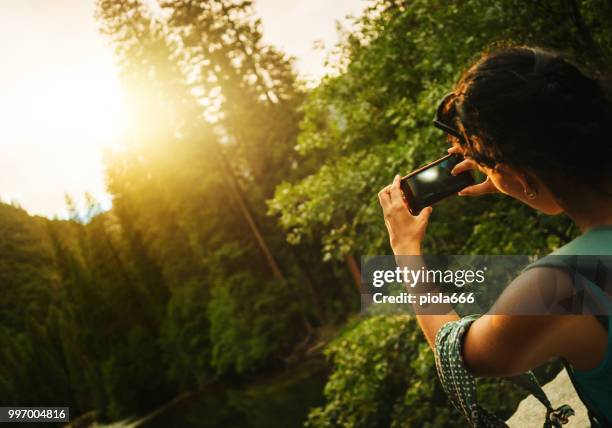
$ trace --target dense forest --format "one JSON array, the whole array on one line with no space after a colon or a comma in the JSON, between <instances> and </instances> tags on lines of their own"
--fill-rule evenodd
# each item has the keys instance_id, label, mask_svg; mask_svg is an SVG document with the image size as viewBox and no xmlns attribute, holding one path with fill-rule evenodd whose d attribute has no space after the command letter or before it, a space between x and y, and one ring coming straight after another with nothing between
<instances>
[{"instance_id":1,"label":"dense forest","mask_svg":"<svg viewBox=\"0 0 612 428\"><path fill-rule=\"evenodd\" d=\"M451 89L463 70L489 45L509 42L533 44L564 50L592 69L609 70L612 63L612 3L606 0L460 0L371 0L350 31L343 32L328 75L311 90L297 76L292 58L262 42L262 27L249 0L162 0L155 14L140 0L98 0L96 13L101 32L114 49L126 100L128 130L106 155L107 187L113 198L112 210L102 212L93 200L87 213L75 211L70 221L32 217L16 205L0 205L0 404L71 406L71 416L110 421L145 415L163 406L175 414L165 423L161 414L153 426L451 427L464 425L435 380L433 357L412 317L402 316L359 317L359 256L390 253L376 193L395 176L440 156L446 150L443 136L430 125L437 100ZM544 216L500 195L466 200L454 198L435 208L424 246L429 254L544 254L570 240L576 233L567 218ZM489 407L510 414L521 395L489 381L480 390Z\"/></svg>"}]
</instances>

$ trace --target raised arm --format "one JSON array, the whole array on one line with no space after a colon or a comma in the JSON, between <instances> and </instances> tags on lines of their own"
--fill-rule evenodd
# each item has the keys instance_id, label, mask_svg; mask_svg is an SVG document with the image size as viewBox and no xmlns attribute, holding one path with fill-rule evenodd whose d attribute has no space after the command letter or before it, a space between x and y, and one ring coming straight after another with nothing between
<instances>
[{"instance_id":1,"label":"raised arm","mask_svg":"<svg viewBox=\"0 0 612 428\"><path fill-rule=\"evenodd\" d=\"M562 283L568 288L571 284L567 275L554 269L537 268L518 277L505 291L496 304L495 313L508 315L485 315L472 324L466 335L463 347L464 362L476 376L511 376L534 368L557 356L563 357L579 369L589 369L595 367L604 356L607 342L605 333L593 316L547 315L513 315L513 309L518 302L529 302L538 297L552 278L557 284ZM392 248L396 256L421 256L421 244L432 208L426 208L417 216L412 216L408 210L399 186L400 177L396 176L393 183L378 194L383 210ZM417 306L416 311L418 321L429 344L433 347L437 333L445 323L459 319L458 315L450 306L444 315L427 314Z\"/></svg>"},{"instance_id":2,"label":"raised arm","mask_svg":"<svg viewBox=\"0 0 612 428\"><path fill-rule=\"evenodd\" d=\"M400 176L396 175L393 183L380 191L378 195L383 211L392 249L396 256L420 256L422 252L421 245L432 209L431 207L424 208L419 215L414 216L409 212L400 187ZM436 335L441 326L460 317L449 306L449 312L445 315L417 315L418 322L429 344L433 347Z\"/></svg>"}]
</instances>

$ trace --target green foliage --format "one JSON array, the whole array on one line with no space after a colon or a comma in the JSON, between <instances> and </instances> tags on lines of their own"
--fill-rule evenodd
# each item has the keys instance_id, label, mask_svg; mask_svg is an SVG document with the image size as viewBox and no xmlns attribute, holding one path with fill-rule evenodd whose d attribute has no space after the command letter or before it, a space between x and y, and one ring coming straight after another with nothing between
<instances>
[{"instance_id":1,"label":"green foliage","mask_svg":"<svg viewBox=\"0 0 612 428\"><path fill-rule=\"evenodd\" d=\"M107 213L96 212L94 200L84 219L73 209L71 221L34 220L21 210L0 204L0 276L7 298L0 311L6 347L2 350L0 396L15 405L48 401L52 393L41 387L35 395L32 383L45 378L76 414L95 409L101 419L121 418L149 411L180 392L202 389L214 382L281 366L308 334L313 323L321 323L322 303L339 295L333 291L325 296L304 270L307 260L318 260L318 247L289 248L283 233L266 214L265 198L270 197L281 177L291 177L298 154L293 149L301 116L298 107L304 97L289 58L261 41L261 28L250 3L225 0L201 3L182 1L163 1L167 21L154 18L142 1L99 0L96 14L102 31L114 48L125 95L128 131L120 137L120 149L106 152L108 190L113 196L113 209ZM315 268L321 280L334 281L339 277L326 266ZM206 108L200 101L207 94L212 108ZM205 120L212 115L218 118L215 126ZM41 376L42 366L54 372ZM35 353L38 344L49 352Z\"/></svg>"},{"instance_id":2,"label":"green foliage","mask_svg":"<svg viewBox=\"0 0 612 428\"><path fill-rule=\"evenodd\" d=\"M106 412L109 418L116 419L135 413L139 414L151 409L151 403L161 403L168 397L167 392L166 379L159 374L163 372L163 361L159 357L160 349L156 341L156 337L145 329L137 326L130 329L125 338L125 343L115 345L111 356L101 364L101 372L106 395L110 398Z\"/></svg>"},{"instance_id":3,"label":"green foliage","mask_svg":"<svg viewBox=\"0 0 612 428\"><path fill-rule=\"evenodd\" d=\"M298 305L292 298L287 289L274 282L262 283L245 274L236 273L224 278L213 288L208 308L212 346L211 364L221 373L231 370L240 373L254 370L270 359L271 355L282 355L300 332Z\"/></svg>"},{"instance_id":4,"label":"green foliage","mask_svg":"<svg viewBox=\"0 0 612 428\"><path fill-rule=\"evenodd\" d=\"M437 377L432 353L424 339L414 317L399 315L395 316L377 316L364 320L338 337L325 351L334 368L325 388L326 405L311 410L307 425L311 427L456 427L465 427L465 422L448 400ZM498 381L485 381L479 388L482 404L504 416L510 415L524 394Z\"/></svg>"},{"instance_id":5,"label":"green foliage","mask_svg":"<svg viewBox=\"0 0 612 428\"><path fill-rule=\"evenodd\" d=\"M331 360L335 369L325 388L326 405L312 411L309 417L308 427L322 427L443 426L450 421L449 412L454 416L439 383L431 381L436 379L432 356L413 318L404 316L388 317L381 316L368 319L339 337L327 348L326 353Z\"/></svg>"},{"instance_id":6,"label":"green foliage","mask_svg":"<svg viewBox=\"0 0 612 428\"><path fill-rule=\"evenodd\" d=\"M451 89L461 73L480 52L490 45L502 41L537 44L568 51L589 65L609 65L612 61L610 45L604 43L612 32L610 21L601 18L612 14L610 5L604 2L570 1L531 2L474 0L461 2L380 0L371 2L365 14L356 20L356 29L347 34L339 50L341 58L336 74L326 78L306 99L297 148L303 154L320 160L322 166L301 180L281 184L269 204L270 213L278 216L291 241L314 240L323 243L325 258L337 258L356 252L371 254L388 252L384 228L375 194L398 173L404 173L445 153L445 143L442 133L431 126L434 109L442 95ZM500 202L490 197L435 209L425 246L430 253L458 252L487 253L543 252L568 240L569 222L565 219L544 220L512 200ZM500 212L512 221L498 222ZM455 236L448 235L449 228L455 230ZM531 231L526 241L525 226Z\"/></svg>"},{"instance_id":7,"label":"green foliage","mask_svg":"<svg viewBox=\"0 0 612 428\"><path fill-rule=\"evenodd\" d=\"M52 257L51 251L45 240L45 231L43 223L29 218L24 210L10 205L0 204L0 282L3 297L0 301L0 325L12 331L22 331L29 317L39 318L45 315L51 295L51 289L54 284L53 272L49 267Z\"/></svg>"},{"instance_id":8,"label":"green foliage","mask_svg":"<svg viewBox=\"0 0 612 428\"><path fill-rule=\"evenodd\" d=\"M179 390L189 390L201 387L215 379L215 374L211 366L211 347L209 333L210 325L207 314L207 290L198 283L189 283L174 292L168 303L166 318L162 327L161 336L161 341L168 367L168 379L179 386Z\"/></svg>"}]
</instances>

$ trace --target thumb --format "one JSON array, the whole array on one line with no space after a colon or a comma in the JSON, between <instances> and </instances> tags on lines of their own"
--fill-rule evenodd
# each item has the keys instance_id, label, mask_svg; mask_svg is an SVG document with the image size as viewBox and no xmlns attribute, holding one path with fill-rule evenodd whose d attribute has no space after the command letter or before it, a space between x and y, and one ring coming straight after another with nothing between
<instances>
[{"instance_id":1,"label":"thumb","mask_svg":"<svg viewBox=\"0 0 612 428\"><path fill-rule=\"evenodd\" d=\"M423 209L421 211L417 216L418 219L426 223L427 223L432 212L432 207L428 206L430 207L426 207Z\"/></svg>"},{"instance_id":2,"label":"thumb","mask_svg":"<svg viewBox=\"0 0 612 428\"><path fill-rule=\"evenodd\" d=\"M485 181L474 185L469 186L461 190L458 194L461 196L478 196L490 193L494 193L498 190L488 176Z\"/></svg>"}]
</instances>

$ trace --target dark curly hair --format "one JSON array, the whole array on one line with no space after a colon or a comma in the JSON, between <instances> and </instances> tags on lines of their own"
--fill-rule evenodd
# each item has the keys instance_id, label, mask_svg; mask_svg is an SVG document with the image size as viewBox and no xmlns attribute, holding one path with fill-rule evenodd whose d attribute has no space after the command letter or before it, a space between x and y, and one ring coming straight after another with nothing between
<instances>
[{"instance_id":1,"label":"dark curly hair","mask_svg":"<svg viewBox=\"0 0 612 428\"><path fill-rule=\"evenodd\" d=\"M460 141L467 154L479 163L492 168L502 164L524 171L531 171L552 187L558 187L558 177L571 178L589 186L599 186L603 180L612 178L612 104L602 76L585 72L566 55L544 49L524 46L513 46L493 49L483 54L462 76L455 89L454 94L443 108L444 114L464 135L464 141ZM552 181L557 181L557 186L552 186Z\"/></svg>"}]
</instances>

